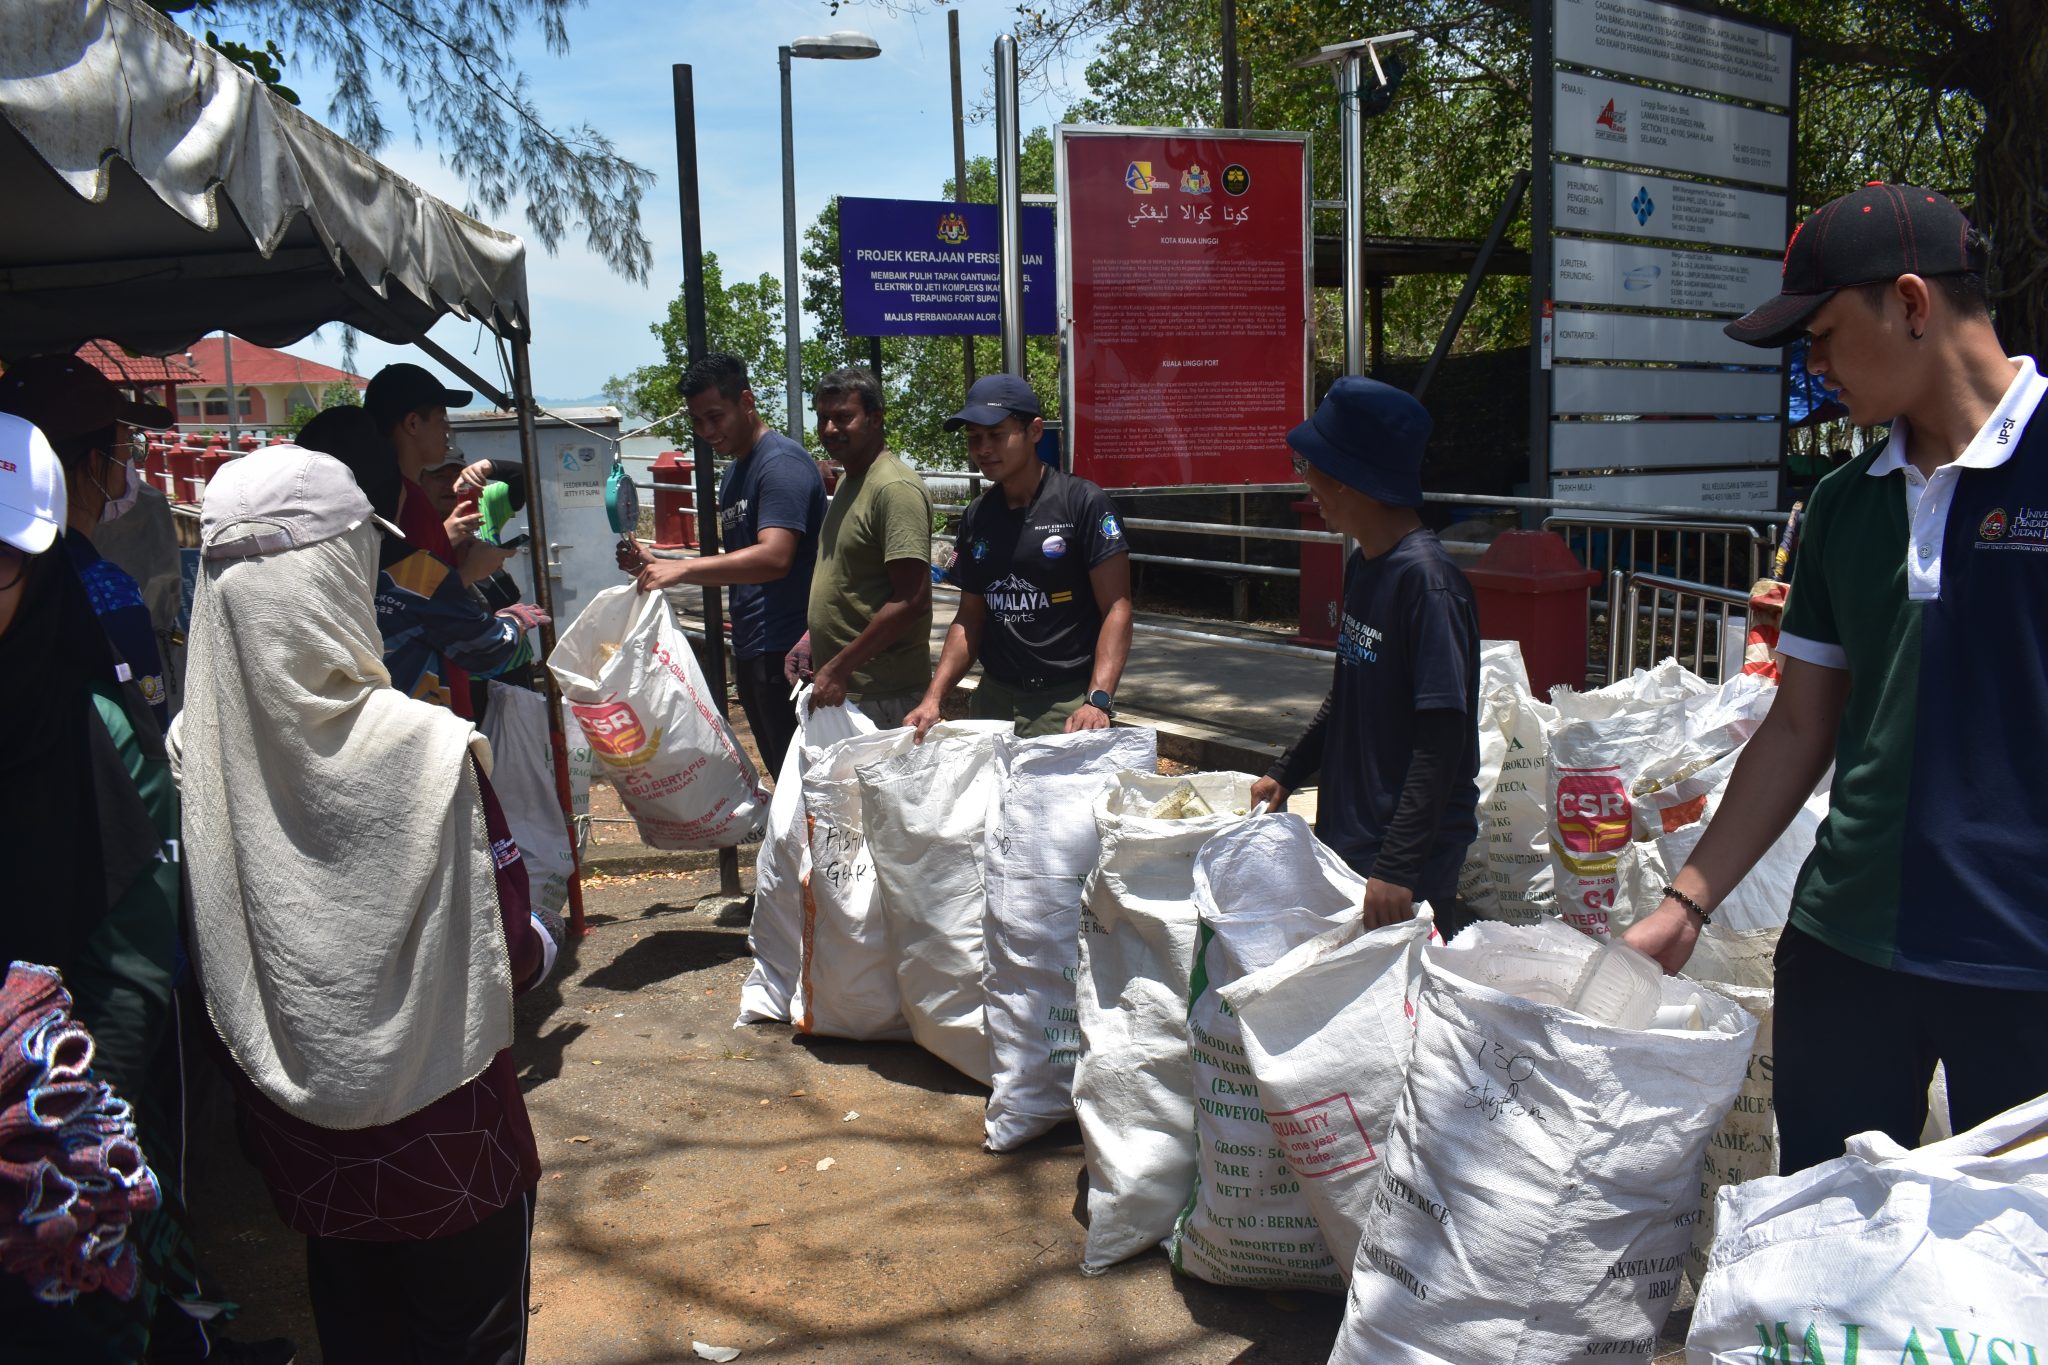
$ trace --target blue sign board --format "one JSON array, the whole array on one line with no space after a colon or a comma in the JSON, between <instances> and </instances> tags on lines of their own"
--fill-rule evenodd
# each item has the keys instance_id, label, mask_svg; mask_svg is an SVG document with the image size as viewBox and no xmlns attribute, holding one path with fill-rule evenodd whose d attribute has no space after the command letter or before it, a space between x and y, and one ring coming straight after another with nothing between
<instances>
[{"instance_id":1,"label":"blue sign board","mask_svg":"<svg viewBox=\"0 0 2048 1365\"><path fill-rule=\"evenodd\" d=\"M1000 277L998 208L993 205L842 197L839 202L844 327L847 336L994 335L999 333ZM1028 334L1051 335L1057 333L1054 213L1045 206L1024 206L1022 228L1025 330Z\"/></svg>"}]
</instances>

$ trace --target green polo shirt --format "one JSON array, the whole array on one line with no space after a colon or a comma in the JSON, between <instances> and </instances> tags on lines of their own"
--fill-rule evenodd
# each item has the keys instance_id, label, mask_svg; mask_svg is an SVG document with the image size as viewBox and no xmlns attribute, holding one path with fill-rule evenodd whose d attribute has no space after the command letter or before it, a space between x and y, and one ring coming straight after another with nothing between
<instances>
[{"instance_id":1,"label":"green polo shirt","mask_svg":"<svg viewBox=\"0 0 2048 1365\"><path fill-rule=\"evenodd\" d=\"M930 563L932 522L930 498L920 477L886 449L864 473L841 479L819 531L819 554L811 585L808 612L814 667L822 667L861 633L890 597L887 563L906 559ZM848 690L854 699L922 694L933 677L930 652L931 608L928 602L921 614L910 622L899 639L853 673Z\"/></svg>"}]
</instances>

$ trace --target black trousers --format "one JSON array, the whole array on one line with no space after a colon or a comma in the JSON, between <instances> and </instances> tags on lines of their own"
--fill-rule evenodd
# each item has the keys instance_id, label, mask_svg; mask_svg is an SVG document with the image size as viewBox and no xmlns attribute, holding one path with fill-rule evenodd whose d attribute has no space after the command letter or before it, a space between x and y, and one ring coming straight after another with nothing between
<instances>
[{"instance_id":1,"label":"black trousers","mask_svg":"<svg viewBox=\"0 0 2048 1365\"><path fill-rule=\"evenodd\" d=\"M424 1241L379 1242L317 1237L307 1238L309 1290L324 1358L331 1365L521 1365L525 1359L534 1191L528 1188L504 1208L463 1232Z\"/></svg>"},{"instance_id":2,"label":"black trousers","mask_svg":"<svg viewBox=\"0 0 2048 1365\"><path fill-rule=\"evenodd\" d=\"M761 754L766 774L771 778L779 775L788 748L796 733L797 719L790 685L783 674L787 650L736 660L735 684L739 699Z\"/></svg>"},{"instance_id":3,"label":"black trousers","mask_svg":"<svg viewBox=\"0 0 2048 1365\"><path fill-rule=\"evenodd\" d=\"M1843 1155L1846 1138L1878 1129L1906 1148L1917 1146L1925 1121L1927 1092L1937 1060L1945 1064L1951 1121L1958 1134L2048 1090L2048 993L1972 986L1917 976L1865 964L1788 925L1776 953L1774 1102L1780 1131L1780 1174L1790 1174Z\"/></svg>"}]
</instances>

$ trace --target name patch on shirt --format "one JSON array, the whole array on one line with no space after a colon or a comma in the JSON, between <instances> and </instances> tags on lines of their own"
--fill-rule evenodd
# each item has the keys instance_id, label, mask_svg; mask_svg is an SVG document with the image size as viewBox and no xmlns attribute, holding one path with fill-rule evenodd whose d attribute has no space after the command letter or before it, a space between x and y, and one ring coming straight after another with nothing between
<instances>
[{"instance_id":1,"label":"name patch on shirt","mask_svg":"<svg viewBox=\"0 0 2048 1365\"><path fill-rule=\"evenodd\" d=\"M1976 549L2001 549L2048 552L2048 509L2021 505L2011 515L2002 507L1994 507L1983 516L1977 530Z\"/></svg>"}]
</instances>

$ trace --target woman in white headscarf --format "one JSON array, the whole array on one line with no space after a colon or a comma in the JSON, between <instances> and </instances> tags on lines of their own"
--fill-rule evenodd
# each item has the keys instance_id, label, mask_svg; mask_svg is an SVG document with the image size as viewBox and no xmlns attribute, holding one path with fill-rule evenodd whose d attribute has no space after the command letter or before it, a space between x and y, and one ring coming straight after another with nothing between
<instances>
[{"instance_id":1,"label":"woman in white headscarf","mask_svg":"<svg viewBox=\"0 0 2048 1365\"><path fill-rule=\"evenodd\" d=\"M244 1141L287 1224L308 1237L309 1284L327 1361L517 1362L523 1359L532 1199L540 1164L510 1056L513 993L544 976L551 950L529 916L524 868L489 787L489 747L466 720L389 688L373 603L381 530L368 501L340 461L286 445L231 462L208 487L201 515L203 570L190 629L186 704L172 735L183 784L195 964L215 1028L235 1066Z\"/></svg>"}]
</instances>

